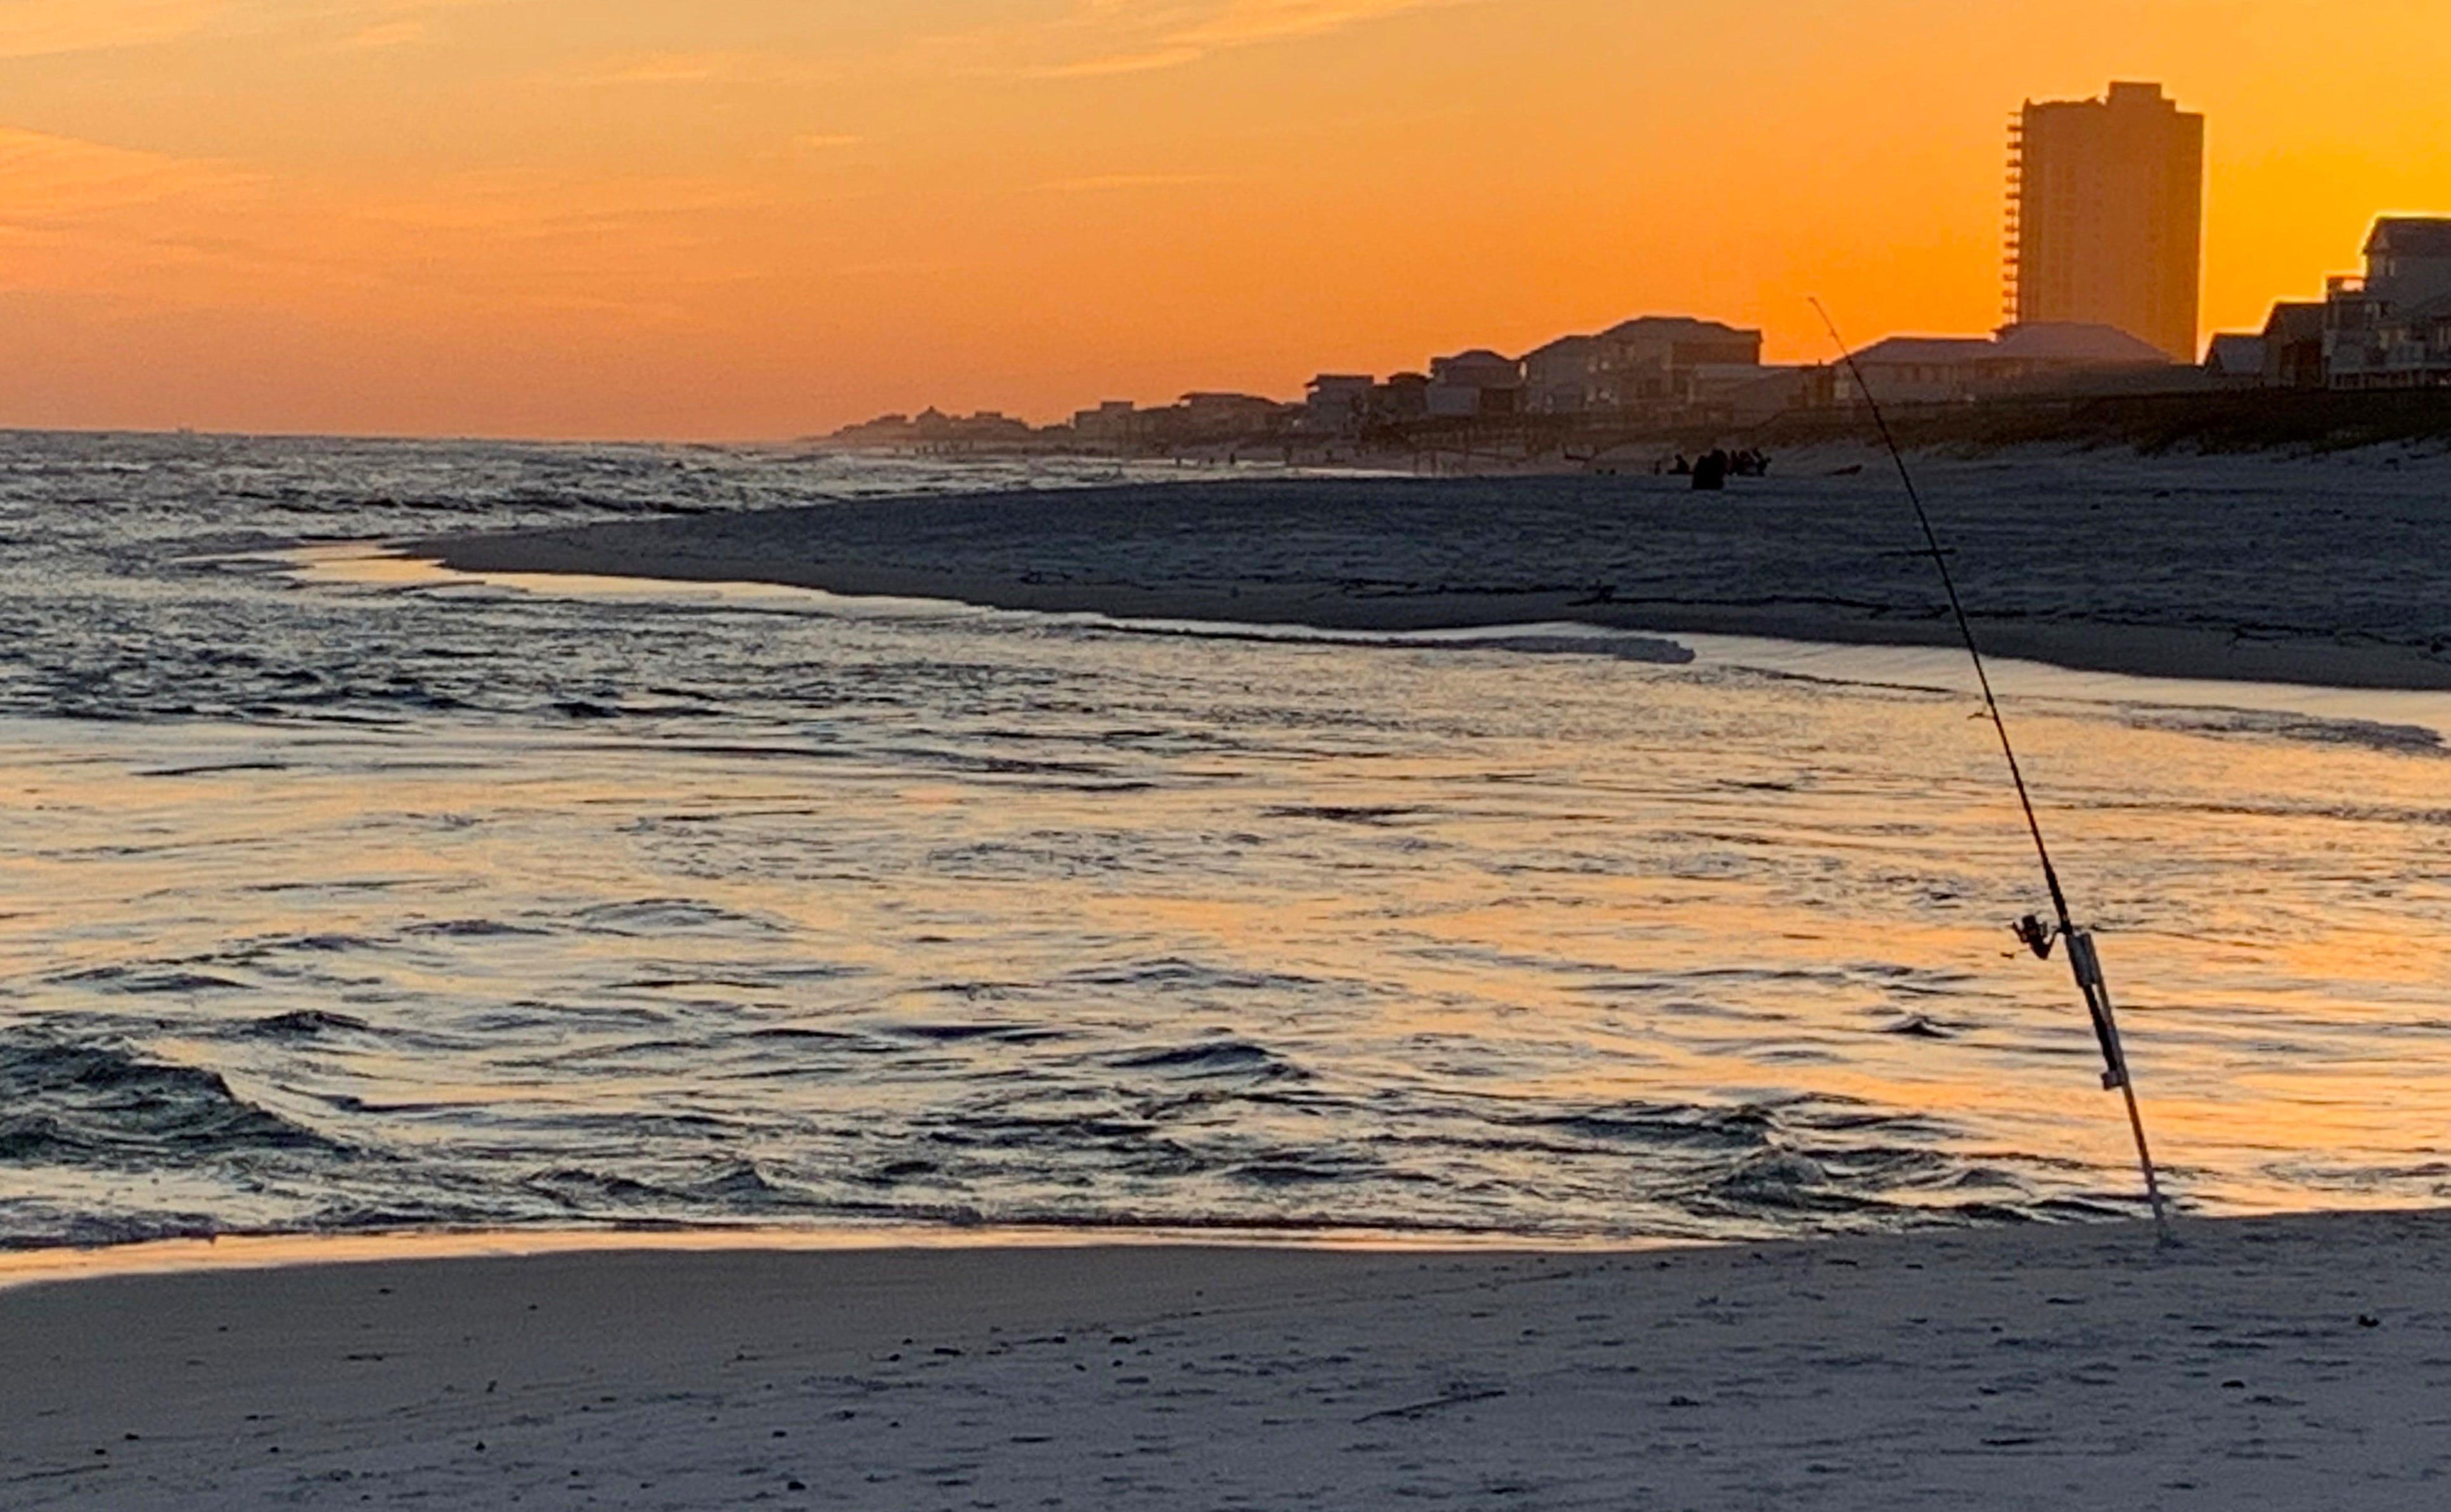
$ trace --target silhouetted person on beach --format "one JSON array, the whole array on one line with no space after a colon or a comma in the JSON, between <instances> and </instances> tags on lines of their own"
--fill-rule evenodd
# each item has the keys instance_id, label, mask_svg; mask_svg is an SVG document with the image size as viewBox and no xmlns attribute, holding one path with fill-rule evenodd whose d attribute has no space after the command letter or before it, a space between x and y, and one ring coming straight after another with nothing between
<instances>
[{"instance_id":1,"label":"silhouetted person on beach","mask_svg":"<svg viewBox=\"0 0 2451 1512\"><path fill-rule=\"evenodd\" d=\"M1724 488L1729 470L1729 457L1725 451L1715 448L1697 461L1692 467L1692 487L1698 491L1717 491Z\"/></svg>"}]
</instances>

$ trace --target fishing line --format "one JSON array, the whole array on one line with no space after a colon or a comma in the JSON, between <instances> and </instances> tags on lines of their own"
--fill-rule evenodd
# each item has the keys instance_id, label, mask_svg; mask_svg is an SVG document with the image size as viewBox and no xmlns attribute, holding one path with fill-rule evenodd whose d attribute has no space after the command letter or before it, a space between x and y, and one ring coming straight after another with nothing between
<instances>
[{"instance_id":1,"label":"fishing line","mask_svg":"<svg viewBox=\"0 0 2451 1512\"><path fill-rule=\"evenodd\" d=\"M1830 336L1893 462L1941 580L1954 621L1973 666L1987 714L1996 733L2055 912L2056 927L2048 927L2032 913L2018 922L2014 932L2038 958L2048 960L2056 942L2066 940L2072 973L2086 1002L2107 1067L2102 1079L2104 1090L2122 1091L2147 1197L2162 1244L2173 1243L2162 1191L2107 984L2090 932L2077 926L2051 856L1984 658L1943 548L1910 467L1857 362L1828 310L1816 296L1808 299Z\"/></svg>"}]
</instances>

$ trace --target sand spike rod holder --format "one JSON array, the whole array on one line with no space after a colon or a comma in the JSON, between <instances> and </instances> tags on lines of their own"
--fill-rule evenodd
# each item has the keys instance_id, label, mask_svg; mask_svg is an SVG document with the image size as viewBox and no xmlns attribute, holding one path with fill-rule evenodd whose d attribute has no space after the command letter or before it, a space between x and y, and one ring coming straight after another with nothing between
<instances>
[{"instance_id":1,"label":"sand spike rod holder","mask_svg":"<svg viewBox=\"0 0 2451 1512\"><path fill-rule=\"evenodd\" d=\"M2072 974L2086 1004L2107 1067L2102 1078L2104 1089L2122 1092L2151 1213L2162 1244L2173 1243L2163 1193L2115 1018L2115 1012L2091 933L2077 926L2058 877L1980 649L1940 542L1908 464L1855 359L1825 306L1816 297L1809 301L1830 335L1894 464L1943 586L1960 636L1972 662L1988 716L1995 731L2035 849L2054 910L2054 924L2029 913L2014 927L2017 935L2039 958L2048 960L2055 944L2065 939Z\"/></svg>"}]
</instances>

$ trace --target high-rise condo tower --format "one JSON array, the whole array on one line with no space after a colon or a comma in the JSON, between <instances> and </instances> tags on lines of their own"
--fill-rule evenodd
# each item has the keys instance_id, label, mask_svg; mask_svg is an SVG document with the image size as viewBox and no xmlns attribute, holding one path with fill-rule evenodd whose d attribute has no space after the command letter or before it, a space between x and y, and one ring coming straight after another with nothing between
<instances>
[{"instance_id":1,"label":"high-rise condo tower","mask_svg":"<svg viewBox=\"0 0 2451 1512\"><path fill-rule=\"evenodd\" d=\"M2181 111L2156 83L2112 83L2105 100L2026 103L2011 131L2010 203L2007 250L2008 313L2016 324L2072 322L2109 324L2157 346L2183 363L2196 361L2201 275L2205 118Z\"/></svg>"}]
</instances>

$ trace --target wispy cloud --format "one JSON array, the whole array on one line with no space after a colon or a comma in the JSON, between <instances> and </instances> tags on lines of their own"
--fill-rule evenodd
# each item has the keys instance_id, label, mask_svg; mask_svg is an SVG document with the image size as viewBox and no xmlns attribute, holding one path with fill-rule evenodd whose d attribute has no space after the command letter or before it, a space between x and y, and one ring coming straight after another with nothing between
<instances>
[{"instance_id":1,"label":"wispy cloud","mask_svg":"<svg viewBox=\"0 0 2451 1512\"><path fill-rule=\"evenodd\" d=\"M0 0L0 59L116 49L167 42L204 30L237 8L229 0Z\"/></svg>"},{"instance_id":2,"label":"wispy cloud","mask_svg":"<svg viewBox=\"0 0 2451 1512\"><path fill-rule=\"evenodd\" d=\"M451 232L539 237L571 234L595 235L613 227L641 228L657 224L686 228L716 213L757 211L772 206L775 191L723 178L637 176L567 185L520 173L465 173L422 185L415 193L366 203L358 210L363 219L423 232Z\"/></svg>"},{"instance_id":3,"label":"wispy cloud","mask_svg":"<svg viewBox=\"0 0 2451 1512\"><path fill-rule=\"evenodd\" d=\"M1060 54L1052 60L1024 65L1018 71L1041 77L1074 78L1150 71L1194 63L1216 52L1326 33L1411 11L1485 2L1481 0L1078 0L1074 10L1060 20L1041 26L1029 50Z\"/></svg>"},{"instance_id":4,"label":"wispy cloud","mask_svg":"<svg viewBox=\"0 0 2451 1512\"><path fill-rule=\"evenodd\" d=\"M0 224L52 226L105 211L246 184L248 176L218 165L0 126Z\"/></svg>"},{"instance_id":5,"label":"wispy cloud","mask_svg":"<svg viewBox=\"0 0 2451 1512\"><path fill-rule=\"evenodd\" d=\"M265 209L265 180L225 164L122 147L0 126L0 285L8 292L97 296L124 307L178 299L202 268L262 264L261 249L241 245ZM267 286L294 287L288 279L266 280Z\"/></svg>"},{"instance_id":6,"label":"wispy cloud","mask_svg":"<svg viewBox=\"0 0 2451 1512\"><path fill-rule=\"evenodd\" d=\"M411 181L374 196L358 187L0 127L0 292L90 295L125 308L317 306L512 313L561 311L599 319L676 324L720 290L762 276L744 227L768 224L788 202L776 192L722 179L642 176L572 184L534 174L464 174Z\"/></svg>"},{"instance_id":7,"label":"wispy cloud","mask_svg":"<svg viewBox=\"0 0 2451 1512\"><path fill-rule=\"evenodd\" d=\"M1226 182L1223 175L1192 173L1124 173L1052 180L1029 186L1031 192L1069 193L1089 193L1192 186Z\"/></svg>"},{"instance_id":8,"label":"wispy cloud","mask_svg":"<svg viewBox=\"0 0 2451 1512\"><path fill-rule=\"evenodd\" d=\"M1230 47L1323 32L1437 4L1442 0L1232 0L1208 20L1186 29L1181 36L1193 44L1209 47Z\"/></svg>"},{"instance_id":9,"label":"wispy cloud","mask_svg":"<svg viewBox=\"0 0 2451 1512\"><path fill-rule=\"evenodd\" d=\"M1170 68L1198 61L1209 49L1187 46L1170 46L1140 50L1105 53L1069 62L1044 66L1023 70L1035 76L1052 78L1078 78L1143 72Z\"/></svg>"},{"instance_id":10,"label":"wispy cloud","mask_svg":"<svg viewBox=\"0 0 2451 1512\"><path fill-rule=\"evenodd\" d=\"M910 258L880 260L840 265L827 270L831 275L843 278L891 278L938 275L964 271L974 265L964 261L943 258Z\"/></svg>"},{"instance_id":11,"label":"wispy cloud","mask_svg":"<svg viewBox=\"0 0 2451 1512\"><path fill-rule=\"evenodd\" d=\"M603 64L581 74L578 82L608 85L657 85L702 83L718 77L725 73L729 60L722 54L665 53Z\"/></svg>"},{"instance_id":12,"label":"wispy cloud","mask_svg":"<svg viewBox=\"0 0 2451 1512\"><path fill-rule=\"evenodd\" d=\"M586 86L692 86L713 84L797 85L817 82L834 71L812 60L779 52L737 51L664 51L598 57L563 75L563 82Z\"/></svg>"},{"instance_id":13,"label":"wispy cloud","mask_svg":"<svg viewBox=\"0 0 2451 1512\"><path fill-rule=\"evenodd\" d=\"M416 42L427 34L429 17L450 11L480 9L504 0L0 0L0 60L146 48L207 35L297 40L306 47L352 50L382 49Z\"/></svg>"},{"instance_id":14,"label":"wispy cloud","mask_svg":"<svg viewBox=\"0 0 2451 1512\"><path fill-rule=\"evenodd\" d=\"M382 50L413 44L426 35L426 24L422 20L402 19L373 24L350 35L340 44L341 50L355 51Z\"/></svg>"}]
</instances>

